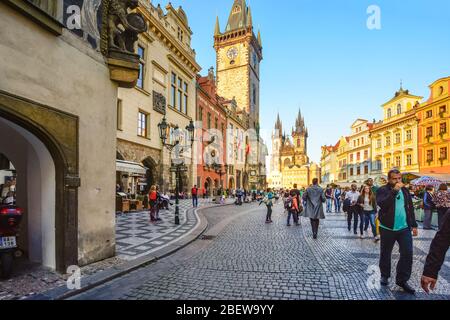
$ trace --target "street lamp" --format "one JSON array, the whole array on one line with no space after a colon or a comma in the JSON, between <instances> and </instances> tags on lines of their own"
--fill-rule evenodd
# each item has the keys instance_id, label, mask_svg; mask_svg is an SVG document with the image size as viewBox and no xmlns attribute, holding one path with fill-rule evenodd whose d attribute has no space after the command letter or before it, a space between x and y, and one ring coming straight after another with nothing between
<instances>
[{"instance_id":1,"label":"street lamp","mask_svg":"<svg viewBox=\"0 0 450 320\"><path fill-rule=\"evenodd\" d=\"M190 141L190 145L180 146L180 134L176 131L180 130L178 126L175 127L176 134L174 143L170 144L166 142L168 138L169 130L169 126L165 117L165 115L161 123L158 124L159 132L161 141L164 147L165 147L169 150L172 158L172 151L175 147L184 148L192 148L194 141L194 135L195 127L192 119L189 124L186 128L189 134ZM176 201L175 216L175 224L178 225L180 224L179 213L179 193L180 185L179 187L180 175L181 172L186 172L187 169L183 160L176 164L175 165L172 160L170 171L176 174L176 184L175 197Z\"/></svg>"}]
</instances>

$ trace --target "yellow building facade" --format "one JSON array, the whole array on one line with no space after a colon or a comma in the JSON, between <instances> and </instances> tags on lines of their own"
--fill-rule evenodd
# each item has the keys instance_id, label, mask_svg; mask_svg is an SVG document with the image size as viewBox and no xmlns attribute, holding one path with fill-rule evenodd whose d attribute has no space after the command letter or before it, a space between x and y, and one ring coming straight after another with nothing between
<instances>
[{"instance_id":1,"label":"yellow building facade","mask_svg":"<svg viewBox=\"0 0 450 320\"><path fill-rule=\"evenodd\" d=\"M420 173L426 173L450 174L450 162L449 158L450 142L449 126L450 124L450 77L445 77L438 80L429 86L430 90L430 98L420 106L417 111L417 115L419 119L418 135L419 139L418 143L419 153Z\"/></svg>"},{"instance_id":2,"label":"yellow building facade","mask_svg":"<svg viewBox=\"0 0 450 320\"><path fill-rule=\"evenodd\" d=\"M416 113L418 109L419 103L423 97L413 95L407 90L400 88L392 99L382 105L384 117L382 122L376 123L370 131L373 164L372 175L386 175L391 169L396 168L403 172L419 173L418 140L418 120Z\"/></svg>"}]
</instances>

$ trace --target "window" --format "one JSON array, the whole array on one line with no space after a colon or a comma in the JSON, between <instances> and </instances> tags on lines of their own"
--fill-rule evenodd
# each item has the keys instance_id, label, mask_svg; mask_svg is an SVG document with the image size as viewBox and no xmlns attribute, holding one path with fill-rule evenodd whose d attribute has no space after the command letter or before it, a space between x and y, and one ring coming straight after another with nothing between
<instances>
[{"instance_id":1,"label":"window","mask_svg":"<svg viewBox=\"0 0 450 320\"><path fill-rule=\"evenodd\" d=\"M357 155L357 161L358 161L362 160L360 158L360 152L358 152Z\"/></svg>"},{"instance_id":2,"label":"window","mask_svg":"<svg viewBox=\"0 0 450 320\"><path fill-rule=\"evenodd\" d=\"M406 156L406 162L407 166L411 166L412 164L412 156L413 155L409 154Z\"/></svg>"},{"instance_id":3,"label":"window","mask_svg":"<svg viewBox=\"0 0 450 320\"><path fill-rule=\"evenodd\" d=\"M354 174L354 168L350 168L350 176L353 176Z\"/></svg>"},{"instance_id":4,"label":"window","mask_svg":"<svg viewBox=\"0 0 450 320\"><path fill-rule=\"evenodd\" d=\"M201 107L199 107L199 111L197 112L199 112L198 117L199 117L199 121L203 121L203 108Z\"/></svg>"},{"instance_id":5,"label":"window","mask_svg":"<svg viewBox=\"0 0 450 320\"><path fill-rule=\"evenodd\" d=\"M215 118L215 129L218 129L218 118Z\"/></svg>"},{"instance_id":6,"label":"window","mask_svg":"<svg viewBox=\"0 0 450 320\"><path fill-rule=\"evenodd\" d=\"M432 162L433 160L433 150L427 150L427 162Z\"/></svg>"},{"instance_id":7,"label":"window","mask_svg":"<svg viewBox=\"0 0 450 320\"><path fill-rule=\"evenodd\" d=\"M344 180L347 179L347 174L345 173L343 173L343 178Z\"/></svg>"},{"instance_id":8,"label":"window","mask_svg":"<svg viewBox=\"0 0 450 320\"><path fill-rule=\"evenodd\" d=\"M386 138L386 146L390 146L391 144L391 138L392 137L388 136Z\"/></svg>"},{"instance_id":9,"label":"window","mask_svg":"<svg viewBox=\"0 0 450 320\"><path fill-rule=\"evenodd\" d=\"M174 72L172 72L171 77L171 106L175 109L187 115L188 103L188 84Z\"/></svg>"},{"instance_id":10,"label":"window","mask_svg":"<svg viewBox=\"0 0 450 320\"><path fill-rule=\"evenodd\" d=\"M397 109L397 115L400 115L402 112L402 108L401 104L398 104Z\"/></svg>"},{"instance_id":11,"label":"window","mask_svg":"<svg viewBox=\"0 0 450 320\"><path fill-rule=\"evenodd\" d=\"M301 146L301 142L299 138L297 141L297 147L299 148Z\"/></svg>"},{"instance_id":12,"label":"window","mask_svg":"<svg viewBox=\"0 0 450 320\"><path fill-rule=\"evenodd\" d=\"M356 140L353 140L353 147L356 147Z\"/></svg>"},{"instance_id":13,"label":"window","mask_svg":"<svg viewBox=\"0 0 450 320\"><path fill-rule=\"evenodd\" d=\"M446 111L446 106L444 105L445 106L441 106L439 109L439 113L445 113Z\"/></svg>"},{"instance_id":14,"label":"window","mask_svg":"<svg viewBox=\"0 0 450 320\"><path fill-rule=\"evenodd\" d=\"M444 123L440 123L440 134L444 134L447 133L447 126L446 122L442 122Z\"/></svg>"},{"instance_id":15,"label":"window","mask_svg":"<svg viewBox=\"0 0 450 320\"><path fill-rule=\"evenodd\" d=\"M364 174L368 174L369 172L369 167L370 166L366 165L364 167Z\"/></svg>"},{"instance_id":16,"label":"window","mask_svg":"<svg viewBox=\"0 0 450 320\"><path fill-rule=\"evenodd\" d=\"M211 129L211 113L208 112L207 115L207 129Z\"/></svg>"},{"instance_id":17,"label":"window","mask_svg":"<svg viewBox=\"0 0 450 320\"><path fill-rule=\"evenodd\" d=\"M353 163L353 158L354 160L353 154L350 154L350 163Z\"/></svg>"},{"instance_id":18,"label":"window","mask_svg":"<svg viewBox=\"0 0 450 320\"><path fill-rule=\"evenodd\" d=\"M387 118L391 118L392 116L392 112L390 108L387 110Z\"/></svg>"},{"instance_id":19,"label":"window","mask_svg":"<svg viewBox=\"0 0 450 320\"><path fill-rule=\"evenodd\" d=\"M391 160L390 158L386 158L385 162L386 166L386 169L389 169L390 171L391 167Z\"/></svg>"},{"instance_id":20,"label":"window","mask_svg":"<svg viewBox=\"0 0 450 320\"><path fill-rule=\"evenodd\" d=\"M257 93L256 86L257 85L253 84L252 92L253 100L253 105L256 106L257 102ZM254 112L254 107L253 110Z\"/></svg>"},{"instance_id":21,"label":"window","mask_svg":"<svg viewBox=\"0 0 450 320\"><path fill-rule=\"evenodd\" d=\"M357 169L357 175L361 175L361 167L358 166Z\"/></svg>"},{"instance_id":22,"label":"window","mask_svg":"<svg viewBox=\"0 0 450 320\"><path fill-rule=\"evenodd\" d=\"M447 160L447 147L443 147L441 148L440 149L440 160Z\"/></svg>"},{"instance_id":23,"label":"window","mask_svg":"<svg viewBox=\"0 0 450 320\"><path fill-rule=\"evenodd\" d=\"M123 112L122 107L122 101L123 100L119 99L117 101L117 130L122 130L122 116Z\"/></svg>"},{"instance_id":24,"label":"window","mask_svg":"<svg viewBox=\"0 0 450 320\"><path fill-rule=\"evenodd\" d=\"M149 129L148 131L149 125L149 114L145 113L146 112L139 111L138 116L138 136L146 138L149 138Z\"/></svg>"},{"instance_id":25,"label":"window","mask_svg":"<svg viewBox=\"0 0 450 320\"><path fill-rule=\"evenodd\" d=\"M426 135L427 139L428 137L432 137L433 135L433 127L427 127L426 130Z\"/></svg>"},{"instance_id":26,"label":"window","mask_svg":"<svg viewBox=\"0 0 450 320\"><path fill-rule=\"evenodd\" d=\"M395 136L395 143L398 144L401 142L401 135L400 133L396 133Z\"/></svg>"},{"instance_id":27,"label":"window","mask_svg":"<svg viewBox=\"0 0 450 320\"><path fill-rule=\"evenodd\" d=\"M364 160L367 160L368 158L368 150L365 150L364 153Z\"/></svg>"},{"instance_id":28,"label":"window","mask_svg":"<svg viewBox=\"0 0 450 320\"><path fill-rule=\"evenodd\" d=\"M178 27L178 38L182 43L183 41L184 33L182 29L180 28L182 27Z\"/></svg>"},{"instance_id":29,"label":"window","mask_svg":"<svg viewBox=\"0 0 450 320\"><path fill-rule=\"evenodd\" d=\"M138 45L139 65L139 77L137 81L137 87L141 88L142 90L144 87L145 67L145 50L142 46Z\"/></svg>"},{"instance_id":30,"label":"window","mask_svg":"<svg viewBox=\"0 0 450 320\"><path fill-rule=\"evenodd\" d=\"M377 170L382 170L382 161L380 160L376 160L376 166Z\"/></svg>"},{"instance_id":31,"label":"window","mask_svg":"<svg viewBox=\"0 0 450 320\"><path fill-rule=\"evenodd\" d=\"M412 139L412 130L407 130L406 133L406 141L411 141Z\"/></svg>"},{"instance_id":32,"label":"window","mask_svg":"<svg viewBox=\"0 0 450 320\"><path fill-rule=\"evenodd\" d=\"M382 140L381 139L377 139L377 148L381 148L382 142Z\"/></svg>"},{"instance_id":33,"label":"window","mask_svg":"<svg viewBox=\"0 0 450 320\"><path fill-rule=\"evenodd\" d=\"M429 119L427 118L432 118L433 114L432 110L428 110L427 112L426 110L426 118Z\"/></svg>"},{"instance_id":34,"label":"window","mask_svg":"<svg viewBox=\"0 0 450 320\"><path fill-rule=\"evenodd\" d=\"M362 136L361 140L361 144L364 144L364 138Z\"/></svg>"},{"instance_id":35,"label":"window","mask_svg":"<svg viewBox=\"0 0 450 320\"><path fill-rule=\"evenodd\" d=\"M401 158L400 156L396 156L395 161L395 166L398 168L402 167L401 166Z\"/></svg>"}]
</instances>

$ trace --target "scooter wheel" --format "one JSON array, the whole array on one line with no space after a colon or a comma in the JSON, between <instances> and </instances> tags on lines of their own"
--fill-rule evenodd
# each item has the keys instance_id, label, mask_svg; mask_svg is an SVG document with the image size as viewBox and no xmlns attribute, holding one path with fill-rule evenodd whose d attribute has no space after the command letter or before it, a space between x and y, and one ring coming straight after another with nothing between
<instances>
[{"instance_id":1,"label":"scooter wheel","mask_svg":"<svg viewBox=\"0 0 450 320\"><path fill-rule=\"evenodd\" d=\"M3 255L2 253L0 258L1 264L1 277L5 279L10 277L11 275L13 264L13 254L11 253L4 253Z\"/></svg>"}]
</instances>

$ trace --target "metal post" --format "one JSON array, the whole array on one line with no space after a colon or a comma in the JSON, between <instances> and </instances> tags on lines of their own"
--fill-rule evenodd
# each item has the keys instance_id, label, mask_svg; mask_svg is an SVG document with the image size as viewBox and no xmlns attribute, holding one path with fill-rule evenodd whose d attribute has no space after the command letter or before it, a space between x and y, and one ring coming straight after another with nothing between
<instances>
[{"instance_id":1,"label":"metal post","mask_svg":"<svg viewBox=\"0 0 450 320\"><path fill-rule=\"evenodd\" d=\"M179 178L180 166L178 165L176 165L176 199L175 218L175 225L180 225L179 212Z\"/></svg>"}]
</instances>

